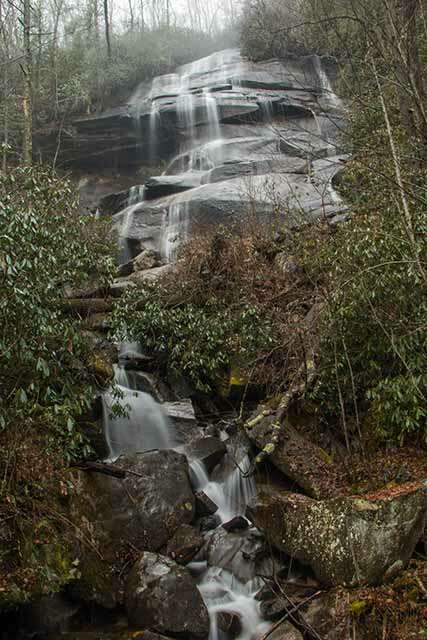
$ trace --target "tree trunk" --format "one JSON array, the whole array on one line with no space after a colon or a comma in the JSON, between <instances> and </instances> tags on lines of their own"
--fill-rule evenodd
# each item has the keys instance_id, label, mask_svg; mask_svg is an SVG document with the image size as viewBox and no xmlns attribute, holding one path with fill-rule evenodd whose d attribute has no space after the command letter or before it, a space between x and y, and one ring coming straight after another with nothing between
<instances>
[{"instance_id":1,"label":"tree trunk","mask_svg":"<svg viewBox=\"0 0 427 640\"><path fill-rule=\"evenodd\" d=\"M419 50L418 37L418 21L420 5L418 0L395 0L393 23L393 35L397 44L396 64L399 87L399 98L402 122L410 135L420 136L427 142L427 123L426 96Z\"/></svg>"},{"instance_id":2,"label":"tree trunk","mask_svg":"<svg viewBox=\"0 0 427 640\"><path fill-rule=\"evenodd\" d=\"M4 148L3 146L2 165L2 170L5 175L7 172L7 160L9 137L9 111L8 107L9 91L9 77L8 64L4 64L3 84L4 94L4 102L3 125L3 140Z\"/></svg>"},{"instance_id":3,"label":"tree trunk","mask_svg":"<svg viewBox=\"0 0 427 640\"><path fill-rule=\"evenodd\" d=\"M145 11L144 4L143 0L141 0L140 5L140 28L141 32L144 32L145 30Z\"/></svg>"},{"instance_id":4,"label":"tree trunk","mask_svg":"<svg viewBox=\"0 0 427 640\"><path fill-rule=\"evenodd\" d=\"M110 27L109 19L108 0L104 0L104 12L105 30L107 49L108 59L111 60L112 54L111 50Z\"/></svg>"},{"instance_id":5,"label":"tree trunk","mask_svg":"<svg viewBox=\"0 0 427 640\"><path fill-rule=\"evenodd\" d=\"M0 4L0 25L3 41L3 50L4 54L3 67L3 106L3 140L2 163L2 170L5 175L7 172L7 164L9 135L9 56L9 43L5 25L3 21L3 8Z\"/></svg>"},{"instance_id":6,"label":"tree trunk","mask_svg":"<svg viewBox=\"0 0 427 640\"><path fill-rule=\"evenodd\" d=\"M130 28L131 32L133 32L135 27L134 12L133 7L132 0L128 0L129 9L130 17Z\"/></svg>"},{"instance_id":7,"label":"tree trunk","mask_svg":"<svg viewBox=\"0 0 427 640\"><path fill-rule=\"evenodd\" d=\"M170 28L170 0L166 0L166 26L169 31Z\"/></svg>"},{"instance_id":8,"label":"tree trunk","mask_svg":"<svg viewBox=\"0 0 427 640\"><path fill-rule=\"evenodd\" d=\"M24 75L23 108L23 115L24 119L23 128L23 163L29 165L32 163L32 136L33 132L32 95L32 70L31 31L31 7L30 0L23 0L23 14L24 36L25 65L23 69Z\"/></svg>"}]
</instances>

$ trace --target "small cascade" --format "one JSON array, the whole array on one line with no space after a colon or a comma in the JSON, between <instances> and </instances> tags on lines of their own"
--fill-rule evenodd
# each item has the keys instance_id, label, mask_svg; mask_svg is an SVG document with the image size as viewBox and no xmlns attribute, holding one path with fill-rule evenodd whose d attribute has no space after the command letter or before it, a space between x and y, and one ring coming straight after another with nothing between
<instances>
[{"instance_id":1,"label":"small cascade","mask_svg":"<svg viewBox=\"0 0 427 640\"><path fill-rule=\"evenodd\" d=\"M323 67L322 62L319 56L314 56L314 63L315 71L317 75L319 82L320 87L325 94L327 103L330 108L342 110L343 106L343 103L341 99L335 92L330 81L328 76Z\"/></svg>"},{"instance_id":2,"label":"small cascade","mask_svg":"<svg viewBox=\"0 0 427 640\"><path fill-rule=\"evenodd\" d=\"M221 640L226 637L218 626L218 617L220 613L227 612L235 615L240 619L241 631L237 640L251 640L260 636L268 629L269 625L262 620L259 604L255 597L262 584L261 579L253 578L244 583L237 579L235 575L224 569L212 567L202 572L199 588L204 599L210 615L210 631L209 640ZM243 516L249 501L255 494L256 489L254 479L243 474L249 469L250 463L247 453L241 453L239 460L239 467L235 466L222 481L214 481L210 480L205 467L199 460L192 461L190 465L192 481L196 490L203 491L218 507L218 514L222 524L229 521L236 516ZM200 573L199 563L194 563L194 571Z\"/></svg>"},{"instance_id":3,"label":"small cascade","mask_svg":"<svg viewBox=\"0 0 427 640\"><path fill-rule=\"evenodd\" d=\"M114 460L121 455L157 449L179 448L174 428L158 402L149 394L140 390L139 371L128 370L120 364L115 367L115 386L103 396L104 429L109 449L109 459ZM223 569L213 561L214 566L207 567L207 562L197 560L189 564L188 568L198 581L198 586L207 607L210 619L210 629L209 640L225 640L229 637L220 627L220 613L227 613L236 617L240 630L236 640L253 640L261 636L270 627L261 617L259 601L255 597L262 585L261 579L255 576L253 565L241 565L247 561L236 558L231 566ZM244 476L251 464L245 448L230 445L229 452L217 469L219 473L217 481L210 479L203 463L195 458L190 464L190 473L194 489L203 491L219 506L218 513L221 524L237 516L244 516L249 499L255 494L255 484L253 478ZM119 363L130 362L142 355L139 343L122 342L119 349ZM240 533L224 535L237 536L238 543ZM208 542L211 533L206 534Z\"/></svg>"},{"instance_id":4,"label":"small cascade","mask_svg":"<svg viewBox=\"0 0 427 640\"><path fill-rule=\"evenodd\" d=\"M138 453L155 449L172 449L176 444L175 432L173 426L161 407L150 394L130 389L131 380L128 372L123 367L117 367L115 373L115 387L103 394L103 426L106 439L109 449L109 459L114 460L124 453Z\"/></svg>"},{"instance_id":5,"label":"small cascade","mask_svg":"<svg viewBox=\"0 0 427 640\"><path fill-rule=\"evenodd\" d=\"M158 104L156 100L152 98L151 107L149 122L149 158L152 163L156 160L156 154L158 139L158 133L160 129L160 114Z\"/></svg>"},{"instance_id":6,"label":"small cascade","mask_svg":"<svg viewBox=\"0 0 427 640\"><path fill-rule=\"evenodd\" d=\"M273 103L272 99L268 96L263 97L263 98L258 100L258 102L262 116L262 119L264 122L271 123L273 122L274 114L274 110Z\"/></svg>"},{"instance_id":7,"label":"small cascade","mask_svg":"<svg viewBox=\"0 0 427 640\"><path fill-rule=\"evenodd\" d=\"M207 114L208 126L208 132L209 140L213 141L217 140L221 138L220 119L217 100L209 91L205 89L203 93L205 101Z\"/></svg>"},{"instance_id":8,"label":"small cascade","mask_svg":"<svg viewBox=\"0 0 427 640\"><path fill-rule=\"evenodd\" d=\"M131 225L131 221L132 207L128 207L125 211L123 215L123 219L121 224L119 228L118 236L119 253L118 260L119 264L125 264L130 261L133 257L130 245L128 238L128 232Z\"/></svg>"},{"instance_id":9,"label":"small cascade","mask_svg":"<svg viewBox=\"0 0 427 640\"><path fill-rule=\"evenodd\" d=\"M195 96L190 93L183 93L177 97L177 107L178 121L180 126L188 131L190 135L192 141L194 137L195 125Z\"/></svg>"},{"instance_id":10,"label":"small cascade","mask_svg":"<svg viewBox=\"0 0 427 640\"><path fill-rule=\"evenodd\" d=\"M205 146L197 148L193 150L189 153L189 161L188 170L192 172L200 171L203 172L211 170L215 166L210 157L209 150L209 146L205 144Z\"/></svg>"},{"instance_id":11,"label":"small cascade","mask_svg":"<svg viewBox=\"0 0 427 640\"><path fill-rule=\"evenodd\" d=\"M127 207L143 202L145 199L146 188L145 185L138 185L130 188L128 195L127 202Z\"/></svg>"},{"instance_id":12,"label":"small cascade","mask_svg":"<svg viewBox=\"0 0 427 640\"><path fill-rule=\"evenodd\" d=\"M194 484L196 489L205 493L218 507L218 515L223 523L230 521L234 516L243 516L250 499L255 495L256 489L255 482L252 476L245 477L245 472L249 471L250 463L249 458L246 453L241 460L238 467L236 465L223 481L214 481L210 480L204 466L200 461L195 460L190 464Z\"/></svg>"},{"instance_id":13,"label":"small cascade","mask_svg":"<svg viewBox=\"0 0 427 640\"><path fill-rule=\"evenodd\" d=\"M170 204L164 218L163 224L161 254L167 262L174 262L177 257L180 245L185 241L188 235L190 220L190 216L189 201L182 196L178 195Z\"/></svg>"},{"instance_id":14,"label":"small cascade","mask_svg":"<svg viewBox=\"0 0 427 640\"><path fill-rule=\"evenodd\" d=\"M252 640L259 637L268 630L270 625L261 619L260 604L255 598L257 592L262 585L259 580L251 581L245 584L241 583L230 573L224 570L212 568L207 571L198 587L207 605L211 623L209 640L221 640L226 637L220 629L218 623L218 613L230 613L236 615L240 619L241 631L237 640Z\"/></svg>"}]
</instances>

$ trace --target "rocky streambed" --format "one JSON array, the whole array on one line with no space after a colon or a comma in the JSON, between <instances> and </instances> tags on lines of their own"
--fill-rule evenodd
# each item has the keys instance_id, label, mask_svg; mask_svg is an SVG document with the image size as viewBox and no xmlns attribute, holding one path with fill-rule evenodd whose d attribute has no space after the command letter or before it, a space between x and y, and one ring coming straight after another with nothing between
<instances>
[{"instance_id":1,"label":"rocky streambed","mask_svg":"<svg viewBox=\"0 0 427 640\"><path fill-rule=\"evenodd\" d=\"M389 581L406 567L426 533L427 485L414 476L376 492L354 495L342 477L342 470L317 443L292 424L282 425L279 411L259 406L252 415L204 415L185 383L171 385L155 377L142 344L121 344L114 372L115 384L102 398L103 430L96 443L99 458L70 471L71 497L67 513L72 533L74 578L62 594L40 598L4 620L3 638L131 639L300 640L349 638L348 615L339 609L335 588L361 588ZM334 187L334 178L345 162L336 140L345 109L333 90L334 62L313 56L254 64L242 58L238 50L228 50L203 59L138 88L129 104L119 110L75 123L87 137L103 136L106 129L126 130L125 143L134 140L133 159L141 153L146 161L167 160L165 172L129 189L101 198L97 213L110 216L120 238L121 260L119 275L105 300L97 291L75 294L69 305L87 317L87 327L102 333L108 328L108 312L127 288L169 272L183 242L206 225L246 223L249 209L258 221L271 225L281 210L280 224L288 227L323 216L333 226L345 219L345 206ZM116 411L121 402L127 412Z\"/></svg>"}]
</instances>

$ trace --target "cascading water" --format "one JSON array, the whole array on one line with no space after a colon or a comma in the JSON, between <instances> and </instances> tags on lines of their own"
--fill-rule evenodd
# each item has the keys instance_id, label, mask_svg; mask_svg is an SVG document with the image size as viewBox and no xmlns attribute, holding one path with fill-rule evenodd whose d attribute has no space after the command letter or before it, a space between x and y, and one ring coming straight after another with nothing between
<instances>
[{"instance_id":1,"label":"cascading water","mask_svg":"<svg viewBox=\"0 0 427 640\"><path fill-rule=\"evenodd\" d=\"M176 448L177 442L173 426L159 405L150 394L138 390L139 384L137 373L118 365L115 369L115 386L103 396L104 428L110 452L109 459L114 460L122 454L141 452L154 449ZM261 618L259 603L254 597L262 585L256 577L243 581L237 578L233 570L209 567L203 561L189 564L189 570L198 575L198 586L207 606L211 623L209 640L222 640L228 637L218 628L218 615L225 612L238 617L241 629L237 640L251 640L263 633L268 626ZM238 467L227 455L221 469L222 480L211 480L201 460L192 460L190 467L194 489L205 492L218 507L219 520L222 524L237 516L243 516L249 500L255 493L255 484L252 477L245 477L244 472L248 470L250 463L247 453L240 448L237 453ZM119 358L121 362L132 360L140 355L139 343L121 343Z\"/></svg>"},{"instance_id":2,"label":"cascading water","mask_svg":"<svg viewBox=\"0 0 427 640\"><path fill-rule=\"evenodd\" d=\"M199 588L209 611L211 626L209 640L220 640L225 637L218 624L218 615L225 612L237 616L240 621L241 629L238 640L250 640L258 637L269 627L261 618L259 603L255 598L256 594L262 586L262 582L259 578L253 577L245 582L238 579L230 570L213 567L209 568L201 563L192 563L189 568L200 576ZM222 523L228 522L235 517L244 515L248 502L255 494L256 489L254 479L250 476L246 478L245 473L249 468L250 462L247 453L241 452L238 466L231 465L231 469L221 482L210 480L206 469L200 460L193 460L190 465L193 484L194 488L205 493L218 507L217 515Z\"/></svg>"},{"instance_id":3,"label":"cascading water","mask_svg":"<svg viewBox=\"0 0 427 640\"><path fill-rule=\"evenodd\" d=\"M274 113L273 100L268 96L259 99L259 106L262 114L263 120L268 123L272 122L274 117Z\"/></svg>"},{"instance_id":4,"label":"cascading water","mask_svg":"<svg viewBox=\"0 0 427 640\"><path fill-rule=\"evenodd\" d=\"M149 121L149 159L152 164L155 160L156 156L157 142L157 136L159 128L160 122L160 116L159 109L157 101L153 98L151 103L151 107Z\"/></svg>"},{"instance_id":5,"label":"cascading water","mask_svg":"<svg viewBox=\"0 0 427 640\"><path fill-rule=\"evenodd\" d=\"M192 141L194 137L195 123L195 96L190 93L184 93L177 97L177 107L178 121L180 126L184 128L189 132Z\"/></svg>"},{"instance_id":6,"label":"cascading water","mask_svg":"<svg viewBox=\"0 0 427 640\"><path fill-rule=\"evenodd\" d=\"M112 461L125 453L138 453L155 449L166 449L173 448L176 444L175 434L173 426L164 412L160 404L156 402L150 394L130 388L132 383L127 371L121 367L115 367L115 383L112 389L103 394L103 426L106 439L109 449L109 457Z\"/></svg>"},{"instance_id":7,"label":"cascading water","mask_svg":"<svg viewBox=\"0 0 427 640\"><path fill-rule=\"evenodd\" d=\"M319 57L315 55L314 60L314 65L319 81L320 88L325 95L329 107L337 109L342 110L343 106L343 103L340 97L336 94L334 90L327 74L324 69L321 61Z\"/></svg>"},{"instance_id":8,"label":"cascading water","mask_svg":"<svg viewBox=\"0 0 427 640\"><path fill-rule=\"evenodd\" d=\"M179 194L169 206L164 219L162 237L161 255L167 262L171 262L175 261L179 251L179 247L186 239L190 221L190 213L188 201L181 201Z\"/></svg>"},{"instance_id":9,"label":"cascading water","mask_svg":"<svg viewBox=\"0 0 427 640\"><path fill-rule=\"evenodd\" d=\"M213 95L205 88L204 92L208 125L208 136L210 141L219 140L221 137L220 120L217 101Z\"/></svg>"},{"instance_id":10,"label":"cascading water","mask_svg":"<svg viewBox=\"0 0 427 640\"><path fill-rule=\"evenodd\" d=\"M123 218L119 230L119 236L118 240L119 250L119 255L118 259L120 264L124 264L128 262L133 258L132 253L129 244L128 236L128 232L131 223L132 207L128 207L123 213Z\"/></svg>"},{"instance_id":11,"label":"cascading water","mask_svg":"<svg viewBox=\"0 0 427 640\"><path fill-rule=\"evenodd\" d=\"M224 481L211 481L203 464L197 460L192 461L190 466L195 487L199 491L203 491L218 507L217 515L219 516L222 523L229 521L236 516L243 516L245 512L246 507L250 500L255 494L256 489L254 480L251 476L245 477L245 472L250 468L250 461L246 453L240 461L239 465L233 468Z\"/></svg>"},{"instance_id":12,"label":"cascading water","mask_svg":"<svg viewBox=\"0 0 427 640\"><path fill-rule=\"evenodd\" d=\"M129 191L127 201L127 205L128 207L139 203L145 201L145 195L146 189L145 185L139 185L131 187Z\"/></svg>"},{"instance_id":13,"label":"cascading water","mask_svg":"<svg viewBox=\"0 0 427 640\"><path fill-rule=\"evenodd\" d=\"M244 584L240 582L227 571L213 568L208 570L200 583L199 588L208 608L211 626L209 640L221 640L226 636L219 627L218 620L218 615L222 613L231 613L239 618L241 629L238 640L252 640L259 637L268 630L269 624L263 621L260 612L259 603L254 599L262 584L256 580Z\"/></svg>"}]
</instances>

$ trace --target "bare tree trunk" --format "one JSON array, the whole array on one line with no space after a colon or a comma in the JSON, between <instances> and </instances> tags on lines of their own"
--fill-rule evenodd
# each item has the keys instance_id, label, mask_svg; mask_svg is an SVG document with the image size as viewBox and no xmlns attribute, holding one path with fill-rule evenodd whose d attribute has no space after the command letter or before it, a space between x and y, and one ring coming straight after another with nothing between
<instances>
[{"instance_id":1,"label":"bare tree trunk","mask_svg":"<svg viewBox=\"0 0 427 640\"><path fill-rule=\"evenodd\" d=\"M132 0L128 0L129 9L130 17L130 29L133 33L135 27L134 12L133 7Z\"/></svg>"},{"instance_id":2,"label":"bare tree trunk","mask_svg":"<svg viewBox=\"0 0 427 640\"><path fill-rule=\"evenodd\" d=\"M54 17L52 41L51 58L51 66L54 86L55 106L55 119L58 115L59 110L58 97L58 62L57 58L58 48L58 38L59 26L63 5L63 0L54 1L54 5L55 13Z\"/></svg>"},{"instance_id":3,"label":"bare tree trunk","mask_svg":"<svg viewBox=\"0 0 427 640\"><path fill-rule=\"evenodd\" d=\"M166 23L167 29L170 29L170 23L171 19L170 14L170 0L166 0Z\"/></svg>"},{"instance_id":4,"label":"bare tree trunk","mask_svg":"<svg viewBox=\"0 0 427 640\"><path fill-rule=\"evenodd\" d=\"M3 101L4 105L3 118L3 141L2 164L2 170L5 175L7 172L7 160L9 136L9 49L8 36L5 25L3 22L3 7L0 3L0 23L3 40L4 57L3 66Z\"/></svg>"},{"instance_id":5,"label":"bare tree trunk","mask_svg":"<svg viewBox=\"0 0 427 640\"><path fill-rule=\"evenodd\" d=\"M141 0L140 5L140 29L142 32L145 31L145 5L143 0Z\"/></svg>"},{"instance_id":6,"label":"bare tree trunk","mask_svg":"<svg viewBox=\"0 0 427 640\"><path fill-rule=\"evenodd\" d=\"M8 64L4 64L4 69L3 81L4 99L3 127L3 143L2 166L2 170L5 175L7 172L7 156L8 152L9 132L9 118L8 101L9 85L8 68Z\"/></svg>"},{"instance_id":7,"label":"bare tree trunk","mask_svg":"<svg viewBox=\"0 0 427 640\"><path fill-rule=\"evenodd\" d=\"M389 5L389 15L392 27L392 37L396 44L396 68L399 87L399 98L402 122L410 135L419 135L427 142L427 124L426 95L418 42L418 21L420 5L418 0L395 0L393 8Z\"/></svg>"},{"instance_id":8,"label":"bare tree trunk","mask_svg":"<svg viewBox=\"0 0 427 640\"><path fill-rule=\"evenodd\" d=\"M100 37L99 11L99 4L98 0L93 0L92 10L93 12L93 22L95 37L96 42L99 43Z\"/></svg>"},{"instance_id":9,"label":"bare tree trunk","mask_svg":"<svg viewBox=\"0 0 427 640\"><path fill-rule=\"evenodd\" d=\"M23 163L29 165L32 163L32 143L33 125L32 102L32 65L31 36L31 7L30 0L23 0L23 14L24 36L25 65L23 70L24 72L23 111L24 120L23 129Z\"/></svg>"},{"instance_id":10,"label":"bare tree trunk","mask_svg":"<svg viewBox=\"0 0 427 640\"><path fill-rule=\"evenodd\" d=\"M105 32L107 46L107 49L108 59L111 60L112 54L111 50L110 29L109 17L108 0L104 0L104 10Z\"/></svg>"}]
</instances>

